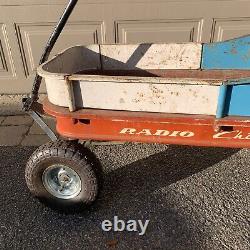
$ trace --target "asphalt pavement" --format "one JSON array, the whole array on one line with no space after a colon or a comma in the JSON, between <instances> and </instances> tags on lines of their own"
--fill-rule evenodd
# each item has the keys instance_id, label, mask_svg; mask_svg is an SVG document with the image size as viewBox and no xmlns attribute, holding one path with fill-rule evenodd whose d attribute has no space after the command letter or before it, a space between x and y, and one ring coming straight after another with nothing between
<instances>
[{"instance_id":1,"label":"asphalt pavement","mask_svg":"<svg viewBox=\"0 0 250 250\"><path fill-rule=\"evenodd\" d=\"M249 173L250 151L245 149L204 148L196 147L136 144L124 144L126 145L96 146L94 150L101 161L103 165L105 176L104 188L97 202L81 214L69 215L61 214L42 205L32 197L26 187L24 177L25 162L36 147L0 147L1 198L0 217L0 249L179 249L250 249L250 224ZM115 215L124 220L151 220L144 236L140 236L137 232L102 232L101 225L103 220L113 220Z\"/></svg>"}]
</instances>

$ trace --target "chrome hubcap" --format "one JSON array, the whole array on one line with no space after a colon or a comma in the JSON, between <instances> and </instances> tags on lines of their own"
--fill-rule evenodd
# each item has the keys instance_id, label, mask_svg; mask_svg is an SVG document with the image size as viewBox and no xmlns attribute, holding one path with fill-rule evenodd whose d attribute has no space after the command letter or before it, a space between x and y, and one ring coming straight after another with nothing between
<instances>
[{"instance_id":1,"label":"chrome hubcap","mask_svg":"<svg viewBox=\"0 0 250 250\"><path fill-rule=\"evenodd\" d=\"M43 184L47 191L54 196L58 198L65 199L70 199L75 197L80 193L81 189L81 180L78 174L72 169L66 166L62 165L57 165L57 164L51 166L44 171L42 178Z\"/></svg>"}]
</instances>

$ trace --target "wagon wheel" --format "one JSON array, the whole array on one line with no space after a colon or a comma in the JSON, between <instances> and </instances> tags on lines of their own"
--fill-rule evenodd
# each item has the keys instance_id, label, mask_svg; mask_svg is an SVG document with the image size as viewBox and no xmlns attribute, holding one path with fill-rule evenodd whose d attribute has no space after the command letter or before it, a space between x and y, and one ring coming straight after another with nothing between
<instances>
[{"instance_id":1,"label":"wagon wheel","mask_svg":"<svg viewBox=\"0 0 250 250\"><path fill-rule=\"evenodd\" d=\"M45 204L55 209L67 212L73 212L81 210L88 205L95 201L101 184L102 172L100 164L94 155L90 150L75 142L59 140L55 142L50 142L41 146L32 154L27 163L25 171L25 177L27 185L32 194Z\"/></svg>"}]
</instances>

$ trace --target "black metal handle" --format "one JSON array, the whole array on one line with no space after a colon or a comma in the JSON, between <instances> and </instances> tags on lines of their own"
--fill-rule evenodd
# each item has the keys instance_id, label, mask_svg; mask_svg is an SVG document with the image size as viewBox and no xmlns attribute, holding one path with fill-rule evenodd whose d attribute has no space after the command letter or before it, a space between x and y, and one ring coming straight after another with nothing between
<instances>
[{"instance_id":1,"label":"black metal handle","mask_svg":"<svg viewBox=\"0 0 250 250\"><path fill-rule=\"evenodd\" d=\"M48 58L56 42L67 22L72 12L78 1L79 0L70 0L68 4L58 22L46 45L46 46L39 62L39 65L45 62ZM33 84L32 90L29 97L23 99L23 108L26 112L30 110L33 103L38 100L38 94L40 87L42 79L42 77L37 74L36 75Z\"/></svg>"}]
</instances>

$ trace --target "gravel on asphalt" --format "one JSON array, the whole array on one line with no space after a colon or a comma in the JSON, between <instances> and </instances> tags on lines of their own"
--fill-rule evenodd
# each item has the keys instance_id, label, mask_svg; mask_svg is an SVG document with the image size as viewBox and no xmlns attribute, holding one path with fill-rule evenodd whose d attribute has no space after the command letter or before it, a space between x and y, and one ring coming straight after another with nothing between
<instances>
[{"instance_id":1,"label":"gravel on asphalt","mask_svg":"<svg viewBox=\"0 0 250 250\"><path fill-rule=\"evenodd\" d=\"M1 198L0 217L0 249L107 249L111 248L124 249L244 249L250 249L250 232L249 167L250 157L249 150L243 149L208 148L181 146L172 146L152 144L123 144L125 145L95 146L94 150L103 165L105 177L104 187L98 200L89 208L81 214L69 215L62 214L45 207L32 197L26 187L24 177L24 169L28 158L36 148L33 147L0 147ZM130 219L139 220L150 220L146 233L142 237L135 232L103 232L101 228L102 221L107 219L112 221L115 215L126 221Z\"/></svg>"}]
</instances>

